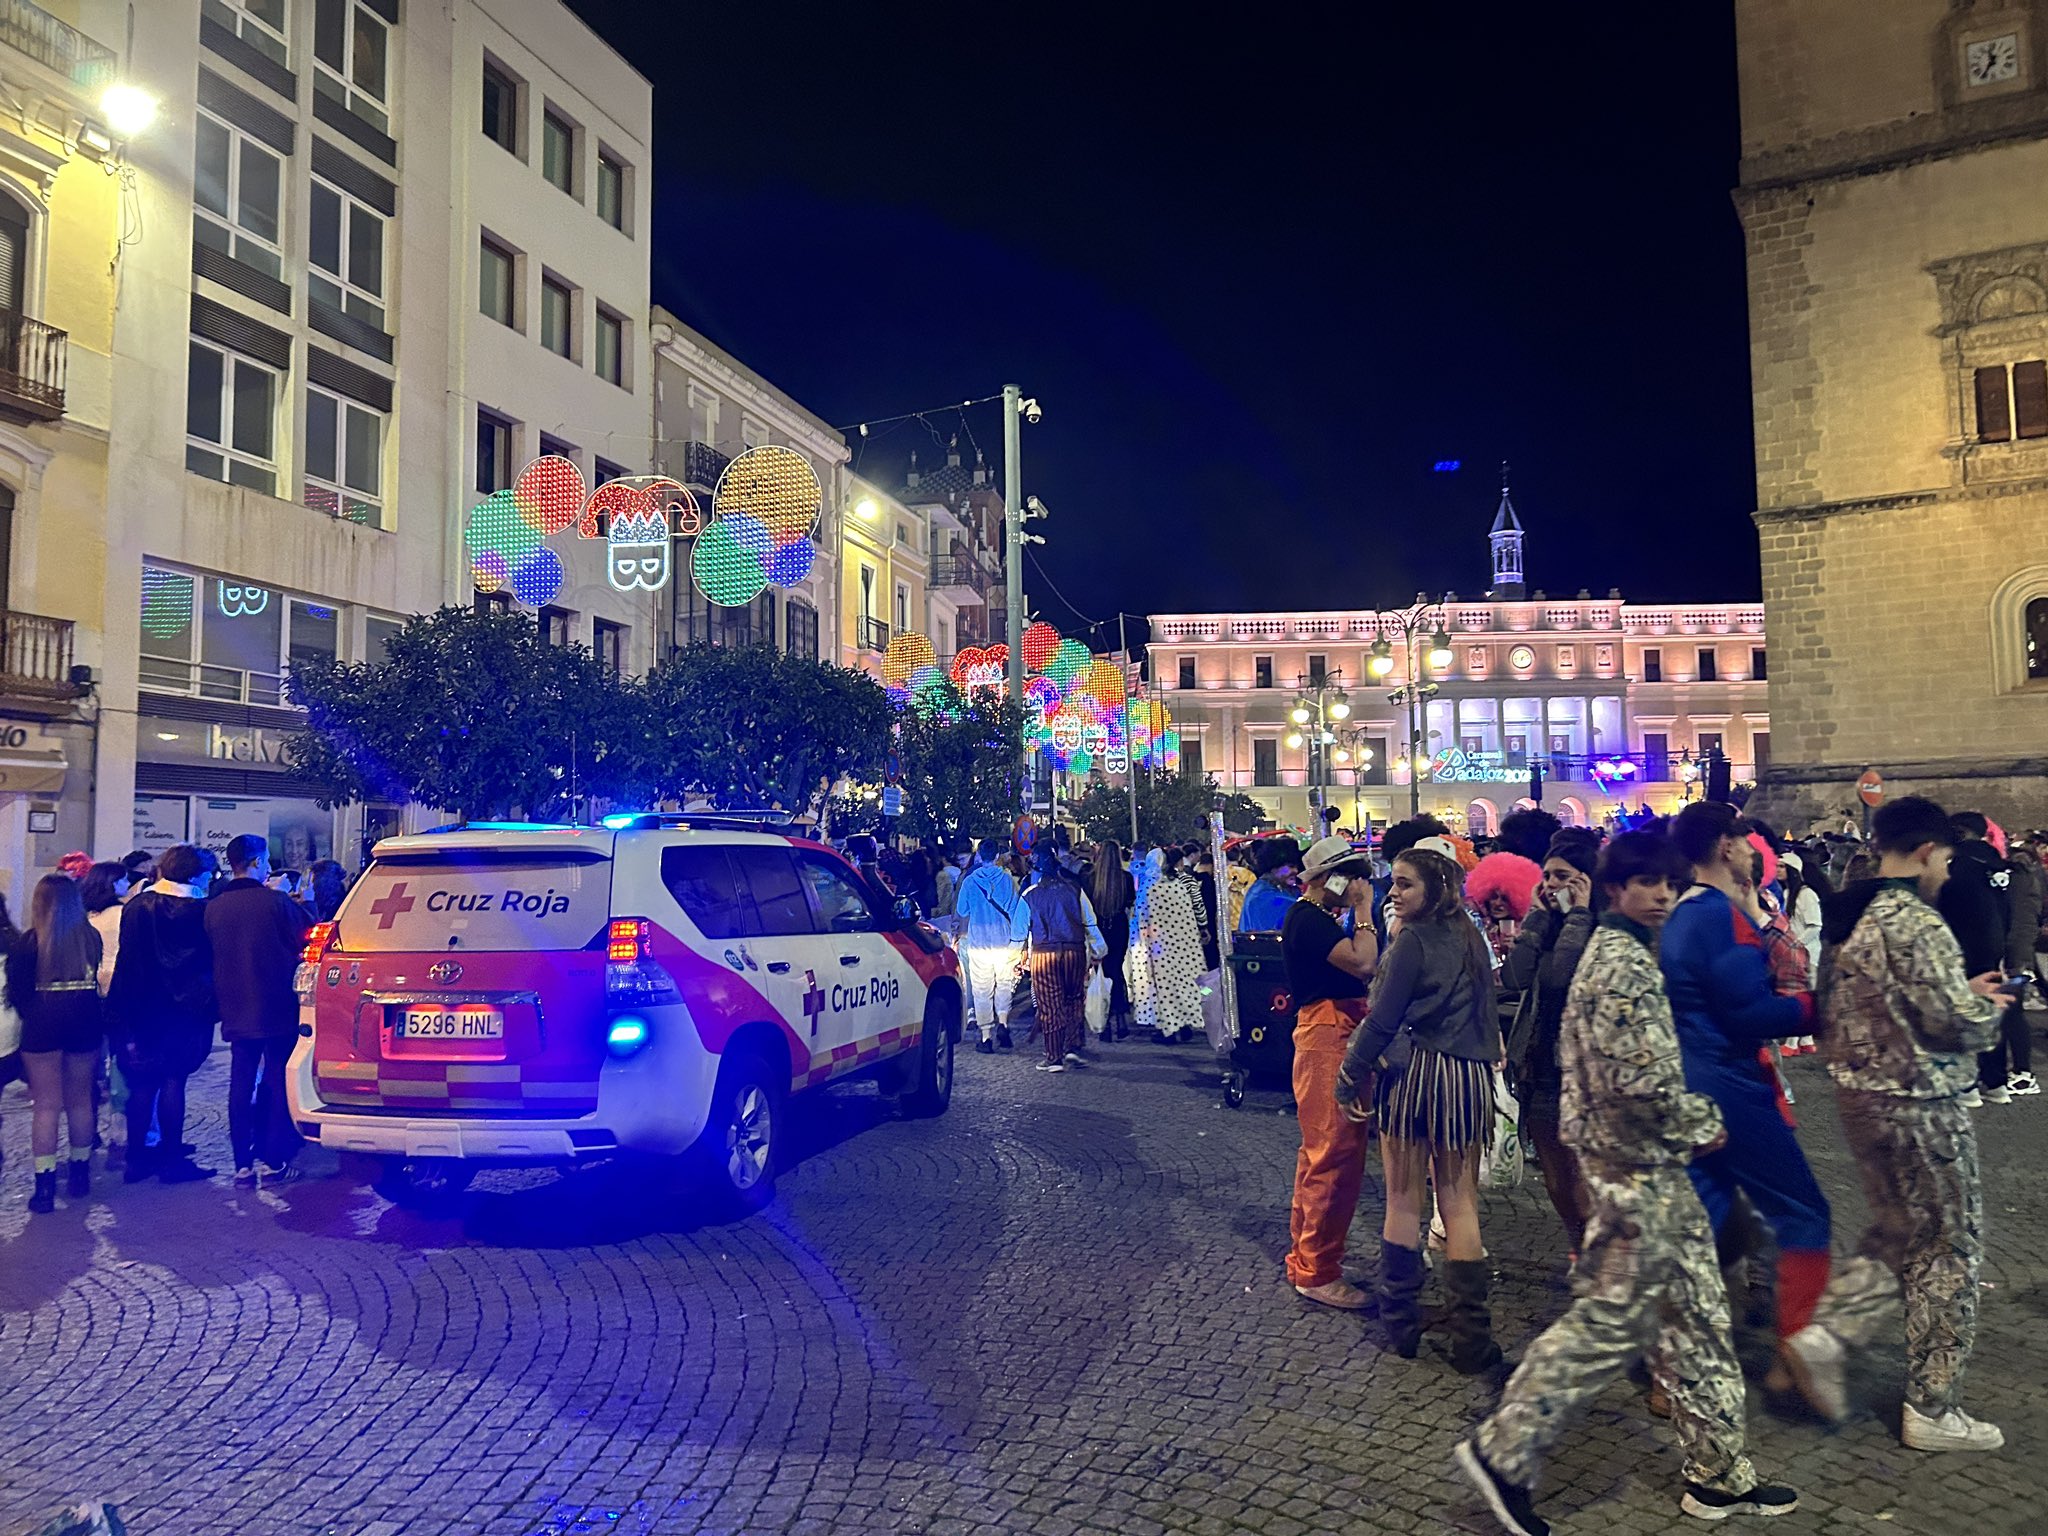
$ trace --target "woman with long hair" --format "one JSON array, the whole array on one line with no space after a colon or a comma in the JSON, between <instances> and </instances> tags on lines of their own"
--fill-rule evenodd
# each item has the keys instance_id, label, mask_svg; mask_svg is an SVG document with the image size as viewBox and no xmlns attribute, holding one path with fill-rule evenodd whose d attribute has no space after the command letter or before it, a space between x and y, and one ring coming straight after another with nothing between
<instances>
[{"instance_id":1,"label":"woman with long hair","mask_svg":"<svg viewBox=\"0 0 2048 1536\"><path fill-rule=\"evenodd\" d=\"M218 1008L213 985L212 950L204 926L204 902L218 863L211 850L181 844L163 853L155 882L130 900L123 911L120 949L108 997L120 1065L129 1084L126 1183L155 1175L168 1184L210 1178L215 1170L196 1166L183 1141L187 1080L211 1051ZM155 1150L146 1145L152 1120L160 1133Z\"/></svg>"},{"instance_id":2,"label":"woman with long hair","mask_svg":"<svg viewBox=\"0 0 2048 1536\"><path fill-rule=\"evenodd\" d=\"M34 1191L28 1209L39 1214L54 1211L57 1191L57 1143L60 1118L68 1123L67 1196L81 1200L90 1192L90 1158L94 1134L93 1075L102 1037L101 1002L97 980L102 945L80 899L78 882L66 874L50 874L39 879L31 897L29 930L17 938L6 955L7 993L22 1022L21 1056L33 1102L31 1148L34 1161Z\"/></svg>"},{"instance_id":3,"label":"woman with long hair","mask_svg":"<svg viewBox=\"0 0 2048 1536\"><path fill-rule=\"evenodd\" d=\"M4 982L4 968L0 968L0 1097L11 1082L25 1080L20 1054L20 1017L6 993ZM11 917L4 895L0 893L0 958L11 950L19 935ZM4 1166L4 1152L0 1152L0 1166Z\"/></svg>"},{"instance_id":4,"label":"woman with long hair","mask_svg":"<svg viewBox=\"0 0 2048 1536\"><path fill-rule=\"evenodd\" d=\"M1432 1177L1448 1243L1442 1281L1450 1302L1446 1318L1452 1367L1467 1374L1487 1370L1501 1359L1489 1325L1488 1277L1478 1215L1479 1164L1494 1122L1492 1067L1501 1049L1492 966L1484 938L1464 908L1462 871L1456 861L1430 849L1410 848L1393 861L1390 898L1400 925L1372 981L1367 1021L1354 1032L1339 1076L1338 1103L1355 1120L1378 1119L1386 1192L1378 1313L1396 1353L1413 1359L1420 1343L1419 1294L1423 1280L1422 1221ZM1361 1090L1375 1074L1369 1102Z\"/></svg>"},{"instance_id":5,"label":"woman with long hair","mask_svg":"<svg viewBox=\"0 0 2048 1536\"><path fill-rule=\"evenodd\" d=\"M316 921L332 921L348 891L348 880L342 865L333 858L316 860L310 867L311 887L310 905Z\"/></svg>"},{"instance_id":6,"label":"woman with long hair","mask_svg":"<svg viewBox=\"0 0 2048 1536\"><path fill-rule=\"evenodd\" d=\"M1124 962L1129 946L1129 916L1135 893L1133 877L1126 867L1122 847L1111 839L1097 844L1094 857L1091 894L1093 906L1107 946L1103 964L1111 986L1110 1010L1102 1032L1103 1040L1128 1038L1131 1003Z\"/></svg>"}]
</instances>

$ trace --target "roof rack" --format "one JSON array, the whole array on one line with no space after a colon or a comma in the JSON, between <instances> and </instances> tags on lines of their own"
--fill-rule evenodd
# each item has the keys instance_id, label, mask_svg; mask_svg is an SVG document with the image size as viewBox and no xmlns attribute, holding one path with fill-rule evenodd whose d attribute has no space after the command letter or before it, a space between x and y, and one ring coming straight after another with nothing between
<instances>
[{"instance_id":1,"label":"roof rack","mask_svg":"<svg viewBox=\"0 0 2048 1536\"><path fill-rule=\"evenodd\" d=\"M766 833L785 832L794 824L794 816L787 811L765 809L689 812L650 812L621 813L605 816L600 823L606 828L615 831L656 829L746 831Z\"/></svg>"}]
</instances>

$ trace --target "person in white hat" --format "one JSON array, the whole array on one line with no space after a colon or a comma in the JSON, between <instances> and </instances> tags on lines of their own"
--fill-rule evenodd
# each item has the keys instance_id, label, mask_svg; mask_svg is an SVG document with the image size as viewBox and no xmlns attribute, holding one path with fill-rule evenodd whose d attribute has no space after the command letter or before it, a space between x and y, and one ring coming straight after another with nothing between
<instances>
[{"instance_id":1,"label":"person in white hat","mask_svg":"<svg viewBox=\"0 0 2048 1536\"><path fill-rule=\"evenodd\" d=\"M1303 860L1303 896L1287 910L1280 941L1290 989L1297 1005L1292 1083L1301 1135L1291 1206L1291 1245L1285 1261L1287 1280L1304 1299L1345 1310L1363 1310L1369 1295L1342 1276L1341 1267L1363 1180L1369 1128L1341 1114L1336 1101L1337 1076L1352 1034L1364 1016L1367 985L1377 963L1378 945L1367 913L1372 893L1367 855L1335 835L1314 843Z\"/></svg>"}]
</instances>

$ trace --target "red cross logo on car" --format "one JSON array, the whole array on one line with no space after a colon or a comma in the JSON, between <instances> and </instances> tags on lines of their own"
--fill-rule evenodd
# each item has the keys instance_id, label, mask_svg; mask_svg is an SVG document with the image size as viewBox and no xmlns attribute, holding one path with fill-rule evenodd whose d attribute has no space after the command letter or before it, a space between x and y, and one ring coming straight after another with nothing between
<instances>
[{"instance_id":1,"label":"red cross logo on car","mask_svg":"<svg viewBox=\"0 0 2048 1536\"><path fill-rule=\"evenodd\" d=\"M388 930L398 917L412 910L416 905L416 899L406 894L406 883L402 881L394 884L388 893L373 903L368 911L378 919L379 930Z\"/></svg>"},{"instance_id":2,"label":"red cross logo on car","mask_svg":"<svg viewBox=\"0 0 2048 1536\"><path fill-rule=\"evenodd\" d=\"M806 970L807 989L803 1000L804 1012L810 1024L810 1034L814 1037L819 1033L819 1025L825 1005L825 992L817 984L814 971Z\"/></svg>"}]
</instances>

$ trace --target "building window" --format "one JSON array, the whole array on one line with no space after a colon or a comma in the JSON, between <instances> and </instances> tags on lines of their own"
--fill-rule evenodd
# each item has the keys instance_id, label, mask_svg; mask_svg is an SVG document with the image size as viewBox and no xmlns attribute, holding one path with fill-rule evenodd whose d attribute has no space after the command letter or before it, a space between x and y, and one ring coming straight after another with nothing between
<instances>
[{"instance_id":1,"label":"building window","mask_svg":"<svg viewBox=\"0 0 2048 1536\"><path fill-rule=\"evenodd\" d=\"M1273 658L1269 656L1255 656L1254 661L1254 687L1261 689L1269 689L1273 687Z\"/></svg>"},{"instance_id":2,"label":"building window","mask_svg":"<svg viewBox=\"0 0 2048 1536\"><path fill-rule=\"evenodd\" d=\"M405 625L398 620L372 616L365 618L365 642L363 659L373 664L382 664L390 661L390 644L402 631Z\"/></svg>"},{"instance_id":3,"label":"building window","mask_svg":"<svg viewBox=\"0 0 2048 1536\"><path fill-rule=\"evenodd\" d=\"M601 485L610 481L627 477L629 472L623 467L600 457L594 460L593 485Z\"/></svg>"},{"instance_id":4,"label":"building window","mask_svg":"<svg viewBox=\"0 0 2048 1536\"><path fill-rule=\"evenodd\" d=\"M489 592L478 590L473 593L472 603L474 611L478 613L511 613L511 593L501 589Z\"/></svg>"},{"instance_id":5,"label":"building window","mask_svg":"<svg viewBox=\"0 0 2048 1536\"><path fill-rule=\"evenodd\" d=\"M302 497L304 505L373 528L381 527L381 464L385 420L379 411L320 389L308 387L306 405L306 475Z\"/></svg>"},{"instance_id":6,"label":"building window","mask_svg":"<svg viewBox=\"0 0 2048 1536\"><path fill-rule=\"evenodd\" d=\"M1178 670L1177 687L1182 690L1194 690L1197 686L1197 658L1193 656L1183 656L1178 659Z\"/></svg>"},{"instance_id":7,"label":"building window","mask_svg":"<svg viewBox=\"0 0 2048 1536\"><path fill-rule=\"evenodd\" d=\"M515 155L519 154L518 137L518 115L519 86L516 80L487 59L483 66L482 83L482 131L486 137Z\"/></svg>"},{"instance_id":8,"label":"building window","mask_svg":"<svg viewBox=\"0 0 2048 1536\"><path fill-rule=\"evenodd\" d=\"M316 0L314 47L316 63L314 90L336 101L383 132L389 132L388 56L390 27L365 0Z\"/></svg>"},{"instance_id":9,"label":"building window","mask_svg":"<svg viewBox=\"0 0 2048 1536\"><path fill-rule=\"evenodd\" d=\"M1987 443L2048 437L2048 361L2034 360L2012 364L1978 367L1974 373L1979 441Z\"/></svg>"},{"instance_id":10,"label":"building window","mask_svg":"<svg viewBox=\"0 0 2048 1536\"><path fill-rule=\"evenodd\" d=\"M510 251L485 236L480 241L479 309L482 314L517 330L515 298L515 258Z\"/></svg>"},{"instance_id":11,"label":"building window","mask_svg":"<svg viewBox=\"0 0 2048 1536\"><path fill-rule=\"evenodd\" d=\"M1718 681L1718 657L1716 649L1710 647L1697 649L1697 680L1704 682Z\"/></svg>"},{"instance_id":12,"label":"building window","mask_svg":"<svg viewBox=\"0 0 2048 1536\"><path fill-rule=\"evenodd\" d=\"M597 375L613 385L624 386L626 382L624 370L625 323L622 318L600 306L597 310L595 360Z\"/></svg>"},{"instance_id":13,"label":"building window","mask_svg":"<svg viewBox=\"0 0 2048 1536\"><path fill-rule=\"evenodd\" d=\"M195 474L276 494L275 418L282 377L269 366L193 338L189 345L186 467Z\"/></svg>"},{"instance_id":14,"label":"building window","mask_svg":"<svg viewBox=\"0 0 2048 1536\"><path fill-rule=\"evenodd\" d=\"M1271 738L1255 738L1253 742L1253 782L1255 787L1276 787L1279 783L1277 758L1279 742Z\"/></svg>"},{"instance_id":15,"label":"building window","mask_svg":"<svg viewBox=\"0 0 2048 1536\"><path fill-rule=\"evenodd\" d=\"M309 243L309 292L312 298L384 330L383 282L385 220L381 214L317 178L311 184Z\"/></svg>"},{"instance_id":16,"label":"building window","mask_svg":"<svg viewBox=\"0 0 2048 1536\"><path fill-rule=\"evenodd\" d=\"M1644 778L1648 781L1667 781L1671 779L1668 732L1645 732L1642 738L1644 761Z\"/></svg>"},{"instance_id":17,"label":"building window","mask_svg":"<svg viewBox=\"0 0 2048 1536\"><path fill-rule=\"evenodd\" d=\"M785 607L786 647L788 654L811 660L818 660L819 638L819 617L816 609L803 602L792 600Z\"/></svg>"},{"instance_id":18,"label":"building window","mask_svg":"<svg viewBox=\"0 0 2048 1536\"><path fill-rule=\"evenodd\" d=\"M538 613L538 630L541 643L553 647L563 647L572 643L571 624L574 616L568 611L551 605L541 607Z\"/></svg>"},{"instance_id":19,"label":"building window","mask_svg":"<svg viewBox=\"0 0 2048 1536\"><path fill-rule=\"evenodd\" d=\"M511 485L514 424L507 419L480 407L477 420L476 489L480 494L487 495Z\"/></svg>"},{"instance_id":20,"label":"building window","mask_svg":"<svg viewBox=\"0 0 2048 1536\"><path fill-rule=\"evenodd\" d=\"M202 15L220 25L280 65L288 64L286 0L236 0L232 5L226 0L202 0Z\"/></svg>"},{"instance_id":21,"label":"building window","mask_svg":"<svg viewBox=\"0 0 2048 1536\"><path fill-rule=\"evenodd\" d=\"M2025 650L2026 676L2029 681L2048 680L2048 597L2037 597L2027 603L2025 611Z\"/></svg>"},{"instance_id":22,"label":"building window","mask_svg":"<svg viewBox=\"0 0 2048 1536\"><path fill-rule=\"evenodd\" d=\"M280 224L282 161L274 151L239 129L201 111L196 119L194 240L274 278L281 277Z\"/></svg>"},{"instance_id":23,"label":"building window","mask_svg":"<svg viewBox=\"0 0 2048 1536\"><path fill-rule=\"evenodd\" d=\"M544 179L566 193L575 196L575 128L551 110L543 114L542 168Z\"/></svg>"},{"instance_id":24,"label":"building window","mask_svg":"<svg viewBox=\"0 0 2048 1536\"><path fill-rule=\"evenodd\" d=\"M1752 680L1767 680L1767 655L1765 647L1752 647L1750 651L1750 676Z\"/></svg>"},{"instance_id":25,"label":"building window","mask_svg":"<svg viewBox=\"0 0 2048 1536\"><path fill-rule=\"evenodd\" d=\"M549 350L565 358L572 356L572 319L574 303L573 291L569 286L550 274L542 277L540 328L542 344Z\"/></svg>"},{"instance_id":26,"label":"building window","mask_svg":"<svg viewBox=\"0 0 2048 1536\"><path fill-rule=\"evenodd\" d=\"M599 662L606 670L616 673L623 671L623 662L625 626L600 618L593 618L593 650Z\"/></svg>"},{"instance_id":27,"label":"building window","mask_svg":"<svg viewBox=\"0 0 2048 1536\"><path fill-rule=\"evenodd\" d=\"M1181 742L1180 771L1185 776L1199 780L1204 777L1204 768L1202 744L1199 738L1186 738Z\"/></svg>"},{"instance_id":28,"label":"building window","mask_svg":"<svg viewBox=\"0 0 2048 1536\"><path fill-rule=\"evenodd\" d=\"M1723 754L1723 733L1702 731L1696 734L1696 751L1699 758L1703 761Z\"/></svg>"},{"instance_id":29,"label":"building window","mask_svg":"<svg viewBox=\"0 0 2048 1536\"><path fill-rule=\"evenodd\" d=\"M1307 658L1307 666L1308 686L1314 687L1324 686L1327 680L1327 655L1311 653Z\"/></svg>"},{"instance_id":30,"label":"building window","mask_svg":"<svg viewBox=\"0 0 2048 1536\"><path fill-rule=\"evenodd\" d=\"M899 582L895 588L895 628L898 633L907 633L910 629L910 590L907 584Z\"/></svg>"},{"instance_id":31,"label":"building window","mask_svg":"<svg viewBox=\"0 0 2048 1536\"><path fill-rule=\"evenodd\" d=\"M1663 682L1661 659L1661 648L1646 648L1642 653L1643 681L1647 683L1659 683Z\"/></svg>"},{"instance_id":32,"label":"building window","mask_svg":"<svg viewBox=\"0 0 2048 1536\"><path fill-rule=\"evenodd\" d=\"M626 167L600 149L597 153L597 216L614 229L624 230L626 226Z\"/></svg>"},{"instance_id":33,"label":"building window","mask_svg":"<svg viewBox=\"0 0 2048 1536\"><path fill-rule=\"evenodd\" d=\"M1753 771L1759 774L1770 765L1770 737L1768 731L1751 733Z\"/></svg>"}]
</instances>

